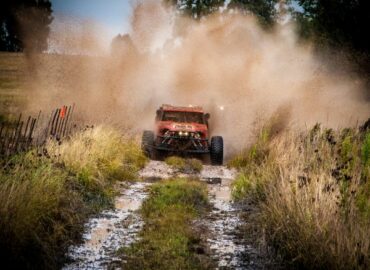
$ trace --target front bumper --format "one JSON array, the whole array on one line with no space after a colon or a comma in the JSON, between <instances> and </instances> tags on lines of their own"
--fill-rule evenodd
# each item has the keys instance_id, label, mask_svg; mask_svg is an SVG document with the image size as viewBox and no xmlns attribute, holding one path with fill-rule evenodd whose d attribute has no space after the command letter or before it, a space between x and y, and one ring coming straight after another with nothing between
<instances>
[{"instance_id":1,"label":"front bumper","mask_svg":"<svg viewBox=\"0 0 370 270\"><path fill-rule=\"evenodd\" d=\"M191 137L169 136L157 136L156 144L152 147L157 150L163 151L180 153L197 154L205 154L209 153L209 144L208 139L204 139Z\"/></svg>"}]
</instances>

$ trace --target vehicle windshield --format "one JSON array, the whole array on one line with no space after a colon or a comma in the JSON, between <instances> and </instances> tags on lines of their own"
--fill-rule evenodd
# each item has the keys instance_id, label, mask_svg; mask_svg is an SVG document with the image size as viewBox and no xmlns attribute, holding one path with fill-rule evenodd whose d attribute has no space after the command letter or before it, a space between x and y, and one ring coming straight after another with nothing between
<instances>
[{"instance_id":1,"label":"vehicle windshield","mask_svg":"<svg viewBox=\"0 0 370 270\"><path fill-rule=\"evenodd\" d=\"M204 124L203 114L202 113L192 112L187 112L169 111L165 111L163 115L163 117L162 121L171 121L178 122L191 123L195 123Z\"/></svg>"}]
</instances>

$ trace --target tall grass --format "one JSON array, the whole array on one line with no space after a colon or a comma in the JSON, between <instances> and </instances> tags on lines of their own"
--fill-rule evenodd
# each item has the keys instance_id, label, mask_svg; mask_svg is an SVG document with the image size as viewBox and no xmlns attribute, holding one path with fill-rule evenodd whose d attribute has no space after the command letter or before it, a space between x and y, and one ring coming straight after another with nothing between
<instances>
[{"instance_id":1,"label":"tall grass","mask_svg":"<svg viewBox=\"0 0 370 270\"><path fill-rule=\"evenodd\" d=\"M104 127L99 127L76 134L69 140L59 145L53 142L47 143L48 157L37 157L33 151L13 158L0 172L0 254L4 265L11 265L11 268L50 269L58 268L64 260L64 255L68 246L79 237L84 222L89 215L111 205L114 194L113 183L118 180L132 180L139 169L144 165L146 160L135 140L124 138L115 130Z\"/></svg>"},{"instance_id":2,"label":"tall grass","mask_svg":"<svg viewBox=\"0 0 370 270\"><path fill-rule=\"evenodd\" d=\"M81 133L76 134L72 139L60 145L58 142L52 141L48 144L49 155L56 158L58 162L64 165L71 173L75 175L79 184L84 190L84 195L91 201L95 201L97 207L104 205L104 201L109 200L114 196L114 192L112 184L117 180L126 180L130 181L136 179L138 170L144 166L147 160L138 146L138 143L133 139L128 137L124 137L116 130L112 128L104 126L99 126L93 129L89 129Z\"/></svg>"},{"instance_id":3,"label":"tall grass","mask_svg":"<svg viewBox=\"0 0 370 270\"><path fill-rule=\"evenodd\" d=\"M186 179L172 179L157 183L152 186L149 198L144 202L141 210L145 223L144 228L140 234L140 240L132 245L128 248L120 250L125 262L123 265L123 269L210 269L211 264L208 258L198 252L197 249L201 249L200 238L199 234L193 231L190 223L203 212L207 206L207 191L205 185L197 181Z\"/></svg>"},{"instance_id":4,"label":"tall grass","mask_svg":"<svg viewBox=\"0 0 370 270\"><path fill-rule=\"evenodd\" d=\"M236 199L243 200L253 200L259 207L260 211L256 226L262 228L263 236L267 241L284 258L288 265L298 268L311 269L368 269L370 265L370 176L369 172L370 164L370 132L361 133L354 129L344 129L336 131L329 129L323 129L318 125L306 132L285 131L274 137L269 127L263 127L258 137L256 143L230 162L230 166L238 167L241 172L235 181L233 187L233 194Z\"/></svg>"}]
</instances>

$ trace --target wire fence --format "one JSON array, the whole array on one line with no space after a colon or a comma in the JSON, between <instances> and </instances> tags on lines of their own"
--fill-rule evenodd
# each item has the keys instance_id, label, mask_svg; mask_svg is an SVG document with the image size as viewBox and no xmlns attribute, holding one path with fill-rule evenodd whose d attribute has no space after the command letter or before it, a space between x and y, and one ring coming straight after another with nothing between
<instances>
[{"instance_id":1,"label":"wire fence","mask_svg":"<svg viewBox=\"0 0 370 270\"><path fill-rule=\"evenodd\" d=\"M5 121L0 124L0 158L6 158L18 153L27 151L34 147L42 147L49 139L61 142L63 138L69 137L76 129L76 124L73 119L73 115L75 110L75 104L54 109L49 116L45 116L42 111L39 112L37 117L29 116L24 118L21 113L18 117L16 121Z\"/></svg>"}]
</instances>

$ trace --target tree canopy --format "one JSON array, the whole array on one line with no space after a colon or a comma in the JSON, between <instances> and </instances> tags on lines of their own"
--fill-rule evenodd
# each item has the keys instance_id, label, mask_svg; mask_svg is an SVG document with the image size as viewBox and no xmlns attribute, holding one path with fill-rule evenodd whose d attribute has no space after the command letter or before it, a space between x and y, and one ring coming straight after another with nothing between
<instances>
[{"instance_id":1,"label":"tree canopy","mask_svg":"<svg viewBox=\"0 0 370 270\"><path fill-rule=\"evenodd\" d=\"M270 26L279 20L279 9L288 7L292 19L296 22L299 34L302 40L309 39L314 40L317 47L328 46L346 50L353 53L354 61L358 63L368 75L370 72L370 45L368 35L368 27L370 19L369 12L368 1L364 0L286 0L284 1L274 0L170 0L163 0L168 4L174 5L182 14L191 16L195 19L199 19L212 13L219 12L222 7L223 9L228 2L227 9L237 9L243 14L252 14L257 17L263 26Z\"/></svg>"},{"instance_id":2,"label":"tree canopy","mask_svg":"<svg viewBox=\"0 0 370 270\"><path fill-rule=\"evenodd\" d=\"M240 10L245 14L252 14L256 16L262 24L263 25L272 25L275 20L276 14L276 10L275 5L280 1L276 0L231 0L228 6L228 8L236 8Z\"/></svg>"},{"instance_id":3,"label":"tree canopy","mask_svg":"<svg viewBox=\"0 0 370 270\"><path fill-rule=\"evenodd\" d=\"M298 0L299 3L303 10L303 12L297 12L294 14L299 26L302 36L307 37L315 36L317 41L327 42L335 46L348 46L360 51L369 52L370 43L367 37L369 21L370 22L368 1L364 0Z\"/></svg>"},{"instance_id":4,"label":"tree canopy","mask_svg":"<svg viewBox=\"0 0 370 270\"><path fill-rule=\"evenodd\" d=\"M285 3L291 6L298 6L299 10L292 8L290 10L299 27L301 36L304 37L311 37L315 36L317 41L327 42L332 45L343 46L350 46L357 50L369 51L369 40L366 36L370 19L367 0L286 0ZM224 0L164 0L165 2L176 6L180 12L198 19L202 17L218 11L228 2L227 9L237 9L244 14L254 14L264 25L271 25L277 20L277 4L283 2L276 0L232 0L228 1Z\"/></svg>"},{"instance_id":5,"label":"tree canopy","mask_svg":"<svg viewBox=\"0 0 370 270\"><path fill-rule=\"evenodd\" d=\"M254 14L259 20L263 25L270 25L273 23L275 14L276 12L275 5L279 0L230 0L228 3L227 8L231 9L237 9L241 12L245 14ZM225 0L179 0L181 1L173 0L165 0L166 3L174 5L178 8L179 11L196 19L200 19L202 17L218 11L225 6Z\"/></svg>"},{"instance_id":6,"label":"tree canopy","mask_svg":"<svg viewBox=\"0 0 370 270\"><path fill-rule=\"evenodd\" d=\"M23 51L25 50L41 52L47 49L47 39L50 31L49 26L53 19L52 14L51 2L48 0L2 0L0 3L0 51Z\"/></svg>"}]
</instances>

